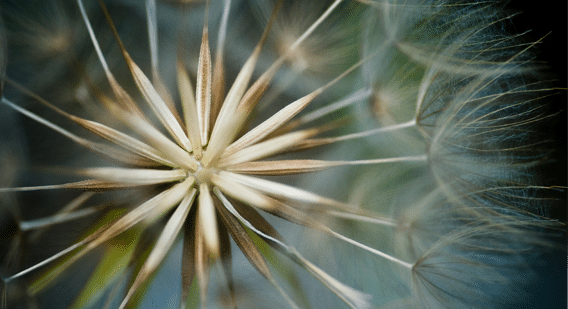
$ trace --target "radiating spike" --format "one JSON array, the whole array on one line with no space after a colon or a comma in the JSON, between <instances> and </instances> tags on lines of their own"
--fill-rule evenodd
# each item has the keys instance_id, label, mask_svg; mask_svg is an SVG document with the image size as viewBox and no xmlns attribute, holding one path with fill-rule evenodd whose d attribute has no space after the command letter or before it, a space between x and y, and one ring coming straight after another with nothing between
<instances>
[{"instance_id":1,"label":"radiating spike","mask_svg":"<svg viewBox=\"0 0 568 309\"><path fill-rule=\"evenodd\" d=\"M11 108L35 121L44 125L66 137L78 144L94 152L102 154L106 157L109 157L117 160L121 162L131 163L139 163L145 166L148 162L142 159L141 161L139 156L134 156L128 152L122 151L111 146L99 143L96 143L78 136L43 118L29 111L18 106L5 98L1 98L1 102L7 105Z\"/></svg>"},{"instance_id":2,"label":"radiating spike","mask_svg":"<svg viewBox=\"0 0 568 309\"><path fill-rule=\"evenodd\" d=\"M219 207L220 210L226 213L227 218L232 218L232 226L238 229L243 229L239 233L241 236L238 241L234 240L241 246L240 241L252 242L241 249L245 255L253 265L263 276L269 280L269 281L283 297L291 307L296 309L300 308L296 304L272 276L268 267L261 254L239 222L240 221L246 225L253 226L241 216L238 213L230 202L225 197L219 189L215 188L215 193L225 208ZM268 227L268 229L273 229L265 220L264 222ZM268 273L263 273L263 271L268 271ZM280 238L278 234L276 237ZM233 215L236 217L231 217Z\"/></svg>"},{"instance_id":3,"label":"radiating spike","mask_svg":"<svg viewBox=\"0 0 568 309\"><path fill-rule=\"evenodd\" d=\"M128 125L139 134L143 136L148 143L156 149L158 149L163 156L168 160L174 163L176 167L183 167L191 170L196 171L198 167L197 161L186 151L177 144L169 139L158 130L143 119L123 112L120 116L122 121Z\"/></svg>"},{"instance_id":4,"label":"radiating spike","mask_svg":"<svg viewBox=\"0 0 568 309\"><path fill-rule=\"evenodd\" d=\"M219 246L219 237L217 227L217 220L215 212L215 208L211 194L207 183L201 183L199 187L199 197L198 199L199 207L197 211L197 219L202 229L202 232L207 250L213 257L218 257L220 253Z\"/></svg>"},{"instance_id":5,"label":"radiating spike","mask_svg":"<svg viewBox=\"0 0 568 309\"><path fill-rule=\"evenodd\" d=\"M258 249L254 244L243 227L242 227L238 221L226 208L218 204L217 209L224 224L227 228L233 239L239 247L241 251L257 271L268 280L272 280L272 274L264 258Z\"/></svg>"},{"instance_id":6,"label":"radiating spike","mask_svg":"<svg viewBox=\"0 0 568 309\"><path fill-rule=\"evenodd\" d=\"M79 173L80 174L93 178L116 183L134 185L142 185L164 183L177 181L187 177L187 172L181 169L165 170L122 168L99 167L97 168L92 168L80 170Z\"/></svg>"},{"instance_id":7,"label":"radiating spike","mask_svg":"<svg viewBox=\"0 0 568 309\"><path fill-rule=\"evenodd\" d=\"M172 246L186 220L188 214L195 198L197 190L195 188L188 192L185 196L170 218L165 226L149 256L145 261L136 278L119 308L119 309L124 309L131 297L158 267L161 263Z\"/></svg>"},{"instance_id":8,"label":"radiating spike","mask_svg":"<svg viewBox=\"0 0 568 309\"><path fill-rule=\"evenodd\" d=\"M233 257L231 247L231 237L228 232L226 227L222 220L218 220L218 224L220 244L220 258L218 264L218 269L223 282L226 284L227 292L228 290L229 297L224 297L224 300L228 299L229 306L234 309L238 308L237 307L237 298L235 288L235 283L233 277ZM213 200L216 207L221 203L216 199Z\"/></svg>"},{"instance_id":9,"label":"radiating spike","mask_svg":"<svg viewBox=\"0 0 568 309\"><path fill-rule=\"evenodd\" d=\"M151 218L147 218L148 214L156 215L157 214L163 214L169 209L182 200L185 195L194 182L193 178L189 178L184 181L161 193L131 211L107 227L103 227L79 242L42 261L6 279L6 281L11 281L45 265L85 245L87 245L65 262L70 265L88 252L106 241L127 230L143 220L149 219L153 221L158 220L158 215Z\"/></svg>"},{"instance_id":10,"label":"radiating spike","mask_svg":"<svg viewBox=\"0 0 568 309\"><path fill-rule=\"evenodd\" d=\"M235 165L244 162L253 161L265 158L277 153L281 153L312 136L317 134L321 131L317 129L308 129L282 135L250 146L242 149L228 156L222 155L217 164L218 167L224 167L228 165Z\"/></svg>"},{"instance_id":11,"label":"radiating spike","mask_svg":"<svg viewBox=\"0 0 568 309\"><path fill-rule=\"evenodd\" d=\"M189 296L192 284L196 275L196 263L195 259L196 245L196 221L194 215L190 215L185 225L184 232L182 255L181 276L181 283L182 287L180 303L182 309L184 308ZM193 209L193 214L195 214L195 206Z\"/></svg>"},{"instance_id":12,"label":"radiating spike","mask_svg":"<svg viewBox=\"0 0 568 309\"><path fill-rule=\"evenodd\" d=\"M211 91L212 69L211 58L209 44L208 33L207 18L205 18L205 23L203 31L199 59L197 76L196 93L196 99L197 113L199 124L201 139L201 145L205 146L208 142L209 126L211 107Z\"/></svg>"},{"instance_id":13,"label":"radiating spike","mask_svg":"<svg viewBox=\"0 0 568 309\"><path fill-rule=\"evenodd\" d=\"M248 132L225 149L225 155L231 154L241 149L262 139L282 126L310 104L314 99L327 89L333 86L343 78L368 61L375 55L371 55L353 65L325 85L319 88L299 99L291 103L277 112L271 117ZM236 112L233 124L238 125L227 129L239 131L240 127L244 121L249 115L256 102L253 98L251 102L245 102L244 98ZM251 89L256 86L254 84ZM259 80L263 78L262 75Z\"/></svg>"},{"instance_id":14,"label":"radiating spike","mask_svg":"<svg viewBox=\"0 0 568 309\"><path fill-rule=\"evenodd\" d=\"M218 116L213 127L209 144L206 152L202 161L205 166L208 166L212 161L216 160L221 153L225 148L233 139L237 133L229 129L240 126L235 123L234 114L248 86L251 77L259 57L262 48L265 43L272 25L284 0L279 0L274 7L270 20L265 28L261 38L257 44L253 52L242 67L234 81L222 105Z\"/></svg>"},{"instance_id":15,"label":"radiating spike","mask_svg":"<svg viewBox=\"0 0 568 309\"><path fill-rule=\"evenodd\" d=\"M224 154L227 155L231 154L239 150L260 140L268 135L287 122L293 117L307 106L320 92L314 92L290 104L279 111L262 123L248 132L224 150ZM241 122L247 117L249 113L244 111L239 110L235 116L237 119L241 119ZM231 128L238 130L238 128Z\"/></svg>"},{"instance_id":16,"label":"radiating spike","mask_svg":"<svg viewBox=\"0 0 568 309\"><path fill-rule=\"evenodd\" d=\"M216 190L215 192L220 198L226 208L242 223L270 245L313 274L317 279L328 287L339 297L348 304L351 308L372 308L372 305L368 301L371 297L368 295L353 289L341 283L302 257L294 248L289 246L280 240L269 235L259 230L253 225L239 214L235 209L228 201L220 190Z\"/></svg>"},{"instance_id":17,"label":"radiating spike","mask_svg":"<svg viewBox=\"0 0 568 309\"><path fill-rule=\"evenodd\" d=\"M138 88L151 108L162 124L168 131L174 139L178 142L180 146L189 151L192 147L180 124L176 118L150 81L143 72L132 59L124 47L106 7L103 2L100 2L103 12L117 42L125 60L125 61Z\"/></svg>"},{"instance_id":18,"label":"radiating spike","mask_svg":"<svg viewBox=\"0 0 568 309\"><path fill-rule=\"evenodd\" d=\"M134 154L136 154L146 158L169 166L173 165L171 162L161 157L157 151L148 145L130 136L112 128L97 122L81 118L68 113L45 100L36 94L30 91L14 81L10 79L5 80L11 85L34 99L39 103L47 107L70 120L80 125L86 129L130 151ZM108 98L104 98L102 103L110 104Z\"/></svg>"},{"instance_id":19,"label":"radiating spike","mask_svg":"<svg viewBox=\"0 0 568 309\"><path fill-rule=\"evenodd\" d=\"M224 6L223 13L219 29L216 53L215 58L213 71L212 84L211 112L210 116L211 124L214 124L220 111L221 106L225 91L225 78L224 57L226 36L227 32L228 20L232 0L224 0Z\"/></svg>"},{"instance_id":20,"label":"radiating spike","mask_svg":"<svg viewBox=\"0 0 568 309\"><path fill-rule=\"evenodd\" d=\"M192 145L195 158L199 160L202 158L202 149L200 131L197 108L195 100L195 96L188 73L187 73L181 60L178 60L177 65L177 76L178 86L185 122L187 133Z\"/></svg>"},{"instance_id":21,"label":"radiating spike","mask_svg":"<svg viewBox=\"0 0 568 309\"><path fill-rule=\"evenodd\" d=\"M309 173L323 170L341 165L340 162L317 160L272 160L270 161L266 161L246 162L235 165L227 166L225 170L237 173L259 175L285 175L305 173Z\"/></svg>"},{"instance_id":22,"label":"radiating spike","mask_svg":"<svg viewBox=\"0 0 568 309\"><path fill-rule=\"evenodd\" d=\"M221 171L219 174L220 177L225 177L252 188L272 195L278 197L306 203L331 205L339 207L347 206L346 204L332 199L323 197L314 193L291 186L276 182L259 178L242 175Z\"/></svg>"},{"instance_id":23,"label":"radiating spike","mask_svg":"<svg viewBox=\"0 0 568 309\"><path fill-rule=\"evenodd\" d=\"M347 243L351 244L375 255L393 262L408 269L412 269L412 264L401 260L376 249L367 246L334 231L317 221L307 214L278 201L272 199L266 196L254 189L247 186L241 185L225 175L220 175L212 180L219 186L222 190L232 197L250 205L271 213L288 221L292 222L312 228L320 230Z\"/></svg>"},{"instance_id":24,"label":"radiating spike","mask_svg":"<svg viewBox=\"0 0 568 309\"><path fill-rule=\"evenodd\" d=\"M127 110L143 118L143 114L137 105L134 101L123 88L119 84L110 70L98 43L93 30L90 22L86 13L82 0L77 0L78 5L83 19L88 31L98 57L101 64L105 72L106 77L109 82L114 93L118 100L123 106Z\"/></svg>"}]
</instances>

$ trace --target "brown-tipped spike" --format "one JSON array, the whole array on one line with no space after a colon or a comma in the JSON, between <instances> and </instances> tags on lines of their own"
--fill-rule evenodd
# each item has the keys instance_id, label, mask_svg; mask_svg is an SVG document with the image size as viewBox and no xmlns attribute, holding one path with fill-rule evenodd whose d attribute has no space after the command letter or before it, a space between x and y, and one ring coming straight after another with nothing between
<instances>
[{"instance_id":1,"label":"brown-tipped spike","mask_svg":"<svg viewBox=\"0 0 568 309\"><path fill-rule=\"evenodd\" d=\"M222 221L224 220L219 220L218 224L220 244L220 260L218 264L220 269L219 271L229 293L229 297L224 297L224 302L228 303L228 306L233 309L237 309L236 294L235 287L235 283L233 279L232 255L231 246L230 235L224 223ZM214 199L215 206L217 207L220 203L218 199Z\"/></svg>"},{"instance_id":2,"label":"brown-tipped spike","mask_svg":"<svg viewBox=\"0 0 568 309\"><path fill-rule=\"evenodd\" d=\"M303 109L320 93L318 90L299 99L280 110L271 117L259 125L248 132L232 144L225 150L225 154L230 154L239 150L260 140L273 132L292 118ZM247 113L243 111L238 114L238 118L242 113Z\"/></svg>"},{"instance_id":3,"label":"brown-tipped spike","mask_svg":"<svg viewBox=\"0 0 568 309\"><path fill-rule=\"evenodd\" d=\"M200 52L197 76L196 95L196 99L197 113L199 124L201 140L201 145L205 146L208 142L209 126L211 106L211 82L212 78L211 59L207 27L204 27Z\"/></svg>"},{"instance_id":4,"label":"brown-tipped spike","mask_svg":"<svg viewBox=\"0 0 568 309\"><path fill-rule=\"evenodd\" d=\"M144 263L128 292L119 309L123 309L125 307L132 296L159 266L172 246L179 232L183 226L186 218L189 212L196 194L196 189L194 189L186 195L168 221L150 254Z\"/></svg>"},{"instance_id":5,"label":"brown-tipped spike","mask_svg":"<svg viewBox=\"0 0 568 309\"><path fill-rule=\"evenodd\" d=\"M146 101L150 106L162 124L179 144L186 150L192 149L190 142L180 124L176 118L150 81L143 72L132 59L126 50L120 38L104 2L101 0L99 2L108 23L117 42L130 71L138 88L143 95Z\"/></svg>"},{"instance_id":6,"label":"brown-tipped spike","mask_svg":"<svg viewBox=\"0 0 568 309\"><path fill-rule=\"evenodd\" d=\"M196 263L195 259L196 245L196 224L195 217L196 207L193 208L185 224L184 231L181 268L182 283L182 289L180 303L185 304L188 298L190 291L190 289L196 275Z\"/></svg>"},{"instance_id":7,"label":"brown-tipped spike","mask_svg":"<svg viewBox=\"0 0 568 309\"><path fill-rule=\"evenodd\" d=\"M223 53L218 50L215 59L213 73L212 77L211 94L211 104L210 117L211 123L215 123L216 120L221 108L222 103L225 93L225 78L224 57Z\"/></svg>"},{"instance_id":8,"label":"brown-tipped spike","mask_svg":"<svg viewBox=\"0 0 568 309\"><path fill-rule=\"evenodd\" d=\"M259 57L262 48L268 36L271 27L284 0L279 0L275 6L270 20L264 31L262 36L253 52L242 67L227 95L222 105L218 116L213 127L209 144L208 149L204 156L203 163L206 166L217 159L226 146L230 144L234 136L227 138L227 132L235 132L239 130L231 130L241 126L241 121L235 120L235 113L240 102L246 90Z\"/></svg>"},{"instance_id":9,"label":"brown-tipped spike","mask_svg":"<svg viewBox=\"0 0 568 309\"><path fill-rule=\"evenodd\" d=\"M333 167L340 165L339 163L330 161L316 160L274 160L270 161L261 161L240 163L240 164L229 166L225 170L243 174L266 175L286 175L307 173L324 170Z\"/></svg>"},{"instance_id":10,"label":"brown-tipped spike","mask_svg":"<svg viewBox=\"0 0 568 309\"><path fill-rule=\"evenodd\" d=\"M202 149L198 115L193 88L191 84L190 78L184 66L182 61L178 59L176 67L177 71L178 90L180 95L181 103L184 115L187 133L191 143L194 155L198 160L201 159L203 150Z\"/></svg>"},{"instance_id":11,"label":"brown-tipped spike","mask_svg":"<svg viewBox=\"0 0 568 309\"><path fill-rule=\"evenodd\" d=\"M272 275L266 261L245 230L234 216L226 209L221 205L216 205L219 212L220 216L232 237L241 250L245 255L249 261L259 273L269 280L272 278Z\"/></svg>"}]
</instances>

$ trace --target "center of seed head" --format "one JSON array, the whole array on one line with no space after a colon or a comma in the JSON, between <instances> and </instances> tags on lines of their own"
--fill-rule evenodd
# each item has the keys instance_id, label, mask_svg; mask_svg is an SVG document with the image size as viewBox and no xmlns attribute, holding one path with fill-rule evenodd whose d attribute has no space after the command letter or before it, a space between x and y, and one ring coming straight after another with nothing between
<instances>
[{"instance_id":1,"label":"center of seed head","mask_svg":"<svg viewBox=\"0 0 568 309\"><path fill-rule=\"evenodd\" d=\"M212 170L203 166L201 162L198 162L198 168L194 175L198 183L210 183L213 174Z\"/></svg>"}]
</instances>

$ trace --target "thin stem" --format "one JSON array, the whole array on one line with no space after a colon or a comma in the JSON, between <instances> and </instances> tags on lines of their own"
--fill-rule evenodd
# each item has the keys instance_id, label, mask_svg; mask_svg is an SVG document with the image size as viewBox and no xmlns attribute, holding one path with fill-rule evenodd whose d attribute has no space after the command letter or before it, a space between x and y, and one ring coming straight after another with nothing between
<instances>
[{"instance_id":1,"label":"thin stem","mask_svg":"<svg viewBox=\"0 0 568 309\"><path fill-rule=\"evenodd\" d=\"M386 163L407 162L424 162L428 160L428 156L424 154L425 155L411 156L399 157L389 158L373 159L365 160L343 161L341 161L342 164L349 165L357 165L380 164Z\"/></svg>"},{"instance_id":2,"label":"thin stem","mask_svg":"<svg viewBox=\"0 0 568 309\"><path fill-rule=\"evenodd\" d=\"M343 0L335 0L321 16L302 34L290 47L288 51L283 57L285 58L293 53L294 50L320 25L342 1Z\"/></svg>"},{"instance_id":3,"label":"thin stem","mask_svg":"<svg viewBox=\"0 0 568 309\"><path fill-rule=\"evenodd\" d=\"M88 216L97 212L100 209L96 207L91 207L83 209L74 212L62 213L51 216L33 220L20 222L19 225L21 231L25 231L44 228L52 225L74 220Z\"/></svg>"},{"instance_id":4,"label":"thin stem","mask_svg":"<svg viewBox=\"0 0 568 309\"><path fill-rule=\"evenodd\" d=\"M152 77L155 85L156 84L159 77L158 66L158 45L157 13L155 0L146 0L146 9L147 17L148 35L151 61Z\"/></svg>"},{"instance_id":5,"label":"thin stem","mask_svg":"<svg viewBox=\"0 0 568 309\"><path fill-rule=\"evenodd\" d=\"M82 0L77 0L77 1L81 14L86 26L93 44L100 62L102 66L109 81L116 81L110 70L101 50L93 30L89 19L84 8Z\"/></svg>"},{"instance_id":6,"label":"thin stem","mask_svg":"<svg viewBox=\"0 0 568 309\"><path fill-rule=\"evenodd\" d=\"M312 264L307 260L294 248L275 238L270 236L256 228L247 220L241 216L218 188L214 188L214 192L221 201L226 209L234 215L238 220L266 242L312 274L317 279L325 285L342 300L352 308L367 308L371 306L367 301L369 296L345 285ZM288 299L287 295L283 294L284 296Z\"/></svg>"},{"instance_id":7,"label":"thin stem","mask_svg":"<svg viewBox=\"0 0 568 309\"><path fill-rule=\"evenodd\" d=\"M311 93L291 103L254 128L249 131L227 147L223 153L224 156L228 156L245 147L258 141L267 136L285 124L296 115L304 109L320 94L331 87L366 62L370 57L361 60L353 65L329 82L315 90ZM250 113L252 106L237 111L236 117L244 117L240 120L244 120ZM235 127L230 130L238 132L244 121L235 122Z\"/></svg>"},{"instance_id":8,"label":"thin stem","mask_svg":"<svg viewBox=\"0 0 568 309\"><path fill-rule=\"evenodd\" d=\"M84 245L88 242L88 238L84 240L79 242L48 258L12 276L8 278L4 279L6 284L13 280L23 276L39 268L44 266L74 250Z\"/></svg>"},{"instance_id":9,"label":"thin stem","mask_svg":"<svg viewBox=\"0 0 568 309\"><path fill-rule=\"evenodd\" d=\"M84 139L76 135L41 117L17 105L5 98L1 98L1 102L7 105L18 112L46 126L76 142L79 144L84 145L88 142Z\"/></svg>"},{"instance_id":10,"label":"thin stem","mask_svg":"<svg viewBox=\"0 0 568 309\"><path fill-rule=\"evenodd\" d=\"M373 92L372 89L366 88L362 88L339 101L330 104L299 117L298 121L300 125L301 124L307 123L320 118L324 116L328 115L338 110L351 105L362 100L368 99Z\"/></svg>"},{"instance_id":11,"label":"thin stem","mask_svg":"<svg viewBox=\"0 0 568 309\"><path fill-rule=\"evenodd\" d=\"M388 260L396 263L408 269L413 269L413 264L406 262L385 253L376 249L370 247L360 243L354 240L340 234L330 229L326 229L328 233L337 238L369 252L382 257Z\"/></svg>"},{"instance_id":12,"label":"thin stem","mask_svg":"<svg viewBox=\"0 0 568 309\"><path fill-rule=\"evenodd\" d=\"M227 29L228 23L228 19L230 11L231 4L231 0L226 0L224 6L220 27L218 35L217 52L217 54L221 54L224 52L224 48L226 40Z\"/></svg>"},{"instance_id":13,"label":"thin stem","mask_svg":"<svg viewBox=\"0 0 568 309\"><path fill-rule=\"evenodd\" d=\"M214 188L215 193L222 202L226 208L246 226L258 235L276 244L284 249L289 253L296 252L294 248L289 246L274 238L262 232L255 228L252 224L242 217L224 196L218 188ZM351 244L389 260L407 268L412 270L413 264L403 261L380 251L373 248L367 246L347 237L340 234L328 228L327 227L324 231L339 239Z\"/></svg>"},{"instance_id":14,"label":"thin stem","mask_svg":"<svg viewBox=\"0 0 568 309\"><path fill-rule=\"evenodd\" d=\"M398 227L399 225L397 222L389 218L379 218L356 214L351 213L347 213L339 211L330 210L324 213L330 215L340 218L359 221L360 222L365 222L377 224L385 226L394 227Z\"/></svg>"},{"instance_id":15,"label":"thin stem","mask_svg":"<svg viewBox=\"0 0 568 309\"><path fill-rule=\"evenodd\" d=\"M336 142L349 140L361 138L371 136L377 134L398 130L411 127L416 125L416 120L414 119L404 123L373 129L361 132L350 134L345 135L337 137L327 138L321 139L327 142Z\"/></svg>"}]
</instances>

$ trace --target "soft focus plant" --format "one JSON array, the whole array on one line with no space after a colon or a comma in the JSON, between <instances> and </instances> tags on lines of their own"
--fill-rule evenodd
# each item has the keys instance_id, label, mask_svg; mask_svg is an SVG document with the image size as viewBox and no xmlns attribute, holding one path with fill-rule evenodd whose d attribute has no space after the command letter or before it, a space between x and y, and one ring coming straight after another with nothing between
<instances>
[{"instance_id":1,"label":"soft focus plant","mask_svg":"<svg viewBox=\"0 0 568 309\"><path fill-rule=\"evenodd\" d=\"M479 308L517 306L539 307L539 302L522 291L542 277L534 271L546 256L551 263L562 253L563 223L545 217L565 190L541 177L539 166L548 161L553 148L542 124L557 118L552 102L561 90L540 72L532 52L537 43L509 31L512 17L501 2L425 1L234 1L30 1L0 1L2 16L2 125L0 210L3 308L101 308L162 307L324 308L348 306L354 308Z\"/></svg>"}]
</instances>

